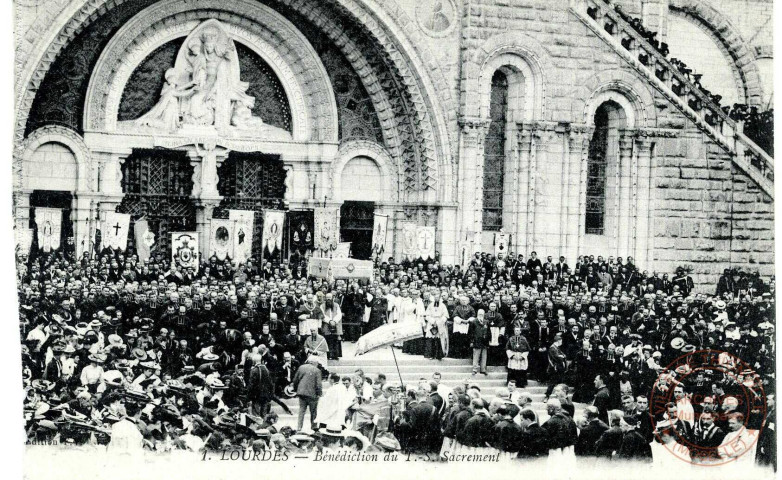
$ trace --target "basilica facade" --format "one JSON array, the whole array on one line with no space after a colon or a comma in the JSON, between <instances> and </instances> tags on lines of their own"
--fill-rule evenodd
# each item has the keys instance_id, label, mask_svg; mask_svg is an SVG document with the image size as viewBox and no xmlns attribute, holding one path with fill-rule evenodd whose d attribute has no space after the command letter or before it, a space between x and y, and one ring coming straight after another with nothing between
<instances>
[{"instance_id":1,"label":"basilica facade","mask_svg":"<svg viewBox=\"0 0 782 480\"><path fill-rule=\"evenodd\" d=\"M164 252L173 231L198 231L202 255L208 253L210 219L226 217L228 209L304 211L331 206L339 212L340 240L352 243L355 257L369 256L374 214L389 216L384 255L399 258L403 222L435 227L436 248L443 263L460 263L477 251L493 251L501 234L509 252L562 256L573 263L579 254L632 258L643 270L669 272L678 265L688 266L697 282L714 284L722 269L731 266L770 275L773 271L773 159L724 107L739 104L767 111L773 98L771 75L773 61L770 0L398 0L16 0L15 148L13 154L14 212L17 228L33 228L35 207L63 209L62 244L79 256L93 248L96 232L107 211L147 219Z\"/></svg>"}]
</instances>

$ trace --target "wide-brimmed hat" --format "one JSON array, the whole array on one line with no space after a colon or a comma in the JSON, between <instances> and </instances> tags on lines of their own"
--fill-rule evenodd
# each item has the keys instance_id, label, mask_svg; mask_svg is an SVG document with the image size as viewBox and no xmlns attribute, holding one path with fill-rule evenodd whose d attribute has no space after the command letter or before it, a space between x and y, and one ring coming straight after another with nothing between
<instances>
[{"instance_id":1,"label":"wide-brimmed hat","mask_svg":"<svg viewBox=\"0 0 782 480\"><path fill-rule=\"evenodd\" d=\"M695 351L696 349L696 347L695 346L691 344L688 344L683 347L682 347L681 351L684 353L690 353Z\"/></svg>"},{"instance_id":2,"label":"wide-brimmed hat","mask_svg":"<svg viewBox=\"0 0 782 480\"><path fill-rule=\"evenodd\" d=\"M153 361L144 361L139 363L139 364L142 368L156 370L160 368L159 364Z\"/></svg>"},{"instance_id":3,"label":"wide-brimmed hat","mask_svg":"<svg viewBox=\"0 0 782 480\"><path fill-rule=\"evenodd\" d=\"M350 430L344 430L342 433L343 438L346 440L354 440L359 442L360 447L360 451L366 450L366 449L371 443L369 439L358 431Z\"/></svg>"},{"instance_id":4,"label":"wide-brimmed hat","mask_svg":"<svg viewBox=\"0 0 782 480\"><path fill-rule=\"evenodd\" d=\"M718 310L724 310L726 307L726 303L722 300L718 300L715 305Z\"/></svg>"},{"instance_id":5,"label":"wide-brimmed hat","mask_svg":"<svg viewBox=\"0 0 782 480\"><path fill-rule=\"evenodd\" d=\"M296 392L292 384L290 384L285 387L284 386L283 392L286 397L291 398L295 397L296 396Z\"/></svg>"},{"instance_id":6,"label":"wide-brimmed hat","mask_svg":"<svg viewBox=\"0 0 782 480\"><path fill-rule=\"evenodd\" d=\"M147 354L145 350L139 347L131 349L131 354L133 358L139 361L144 361L148 358Z\"/></svg>"},{"instance_id":7,"label":"wide-brimmed hat","mask_svg":"<svg viewBox=\"0 0 782 480\"><path fill-rule=\"evenodd\" d=\"M105 371L102 377L105 383L113 387L118 387L122 386L124 376L120 371L116 370L108 370L110 371Z\"/></svg>"},{"instance_id":8,"label":"wide-brimmed hat","mask_svg":"<svg viewBox=\"0 0 782 480\"><path fill-rule=\"evenodd\" d=\"M80 322L75 325L75 328L77 335L82 336L89 330L89 324L85 322Z\"/></svg>"},{"instance_id":9,"label":"wide-brimmed hat","mask_svg":"<svg viewBox=\"0 0 782 480\"><path fill-rule=\"evenodd\" d=\"M682 349L682 348L685 344L686 343L684 339L680 337L675 337L677 338L672 339L670 344L673 349L678 350Z\"/></svg>"},{"instance_id":10,"label":"wide-brimmed hat","mask_svg":"<svg viewBox=\"0 0 782 480\"><path fill-rule=\"evenodd\" d=\"M100 327L103 325L101 321L97 319L95 319L91 321L88 324L90 328Z\"/></svg>"},{"instance_id":11,"label":"wide-brimmed hat","mask_svg":"<svg viewBox=\"0 0 782 480\"><path fill-rule=\"evenodd\" d=\"M107 339L110 344L116 346L120 346L124 345L124 342L121 336L116 334L110 334Z\"/></svg>"},{"instance_id":12,"label":"wide-brimmed hat","mask_svg":"<svg viewBox=\"0 0 782 480\"><path fill-rule=\"evenodd\" d=\"M219 356L213 353L208 353L203 356L202 359L203 360L207 362L211 362L219 360Z\"/></svg>"},{"instance_id":13,"label":"wide-brimmed hat","mask_svg":"<svg viewBox=\"0 0 782 480\"><path fill-rule=\"evenodd\" d=\"M211 388L216 390L220 390L225 389L227 388L223 381L218 378L215 378L207 382L207 385Z\"/></svg>"},{"instance_id":14,"label":"wide-brimmed hat","mask_svg":"<svg viewBox=\"0 0 782 480\"><path fill-rule=\"evenodd\" d=\"M54 383L48 380L41 379L37 379L32 381L32 385L35 390L42 391L49 391L53 389L55 385Z\"/></svg>"},{"instance_id":15,"label":"wide-brimmed hat","mask_svg":"<svg viewBox=\"0 0 782 480\"><path fill-rule=\"evenodd\" d=\"M88 360L93 362L100 363L104 363L107 359L105 355L101 353L96 353L88 356Z\"/></svg>"}]
</instances>

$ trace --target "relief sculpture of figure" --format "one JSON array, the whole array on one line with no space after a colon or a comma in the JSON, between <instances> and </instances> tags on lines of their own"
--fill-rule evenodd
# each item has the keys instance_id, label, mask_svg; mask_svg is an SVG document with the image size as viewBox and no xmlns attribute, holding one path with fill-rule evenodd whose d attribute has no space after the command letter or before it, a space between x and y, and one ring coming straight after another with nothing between
<instances>
[{"instance_id":1,"label":"relief sculpture of figure","mask_svg":"<svg viewBox=\"0 0 782 480\"><path fill-rule=\"evenodd\" d=\"M241 81L237 53L231 39L217 20L208 20L191 32L177 56L175 67L165 73L166 82L163 88L160 101L147 113L132 123L137 126L162 129L169 133L188 127L213 127L220 134L230 134L234 131L251 131L255 134L278 139L285 139L291 137L287 131L264 123L262 119L252 114L256 99L246 93L250 83Z\"/></svg>"}]
</instances>

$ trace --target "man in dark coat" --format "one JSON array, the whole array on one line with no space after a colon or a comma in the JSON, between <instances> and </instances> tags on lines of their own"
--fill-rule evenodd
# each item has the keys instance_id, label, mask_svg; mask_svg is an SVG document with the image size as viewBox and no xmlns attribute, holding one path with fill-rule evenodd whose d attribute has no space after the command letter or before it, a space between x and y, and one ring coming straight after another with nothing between
<instances>
[{"instance_id":1,"label":"man in dark coat","mask_svg":"<svg viewBox=\"0 0 782 480\"><path fill-rule=\"evenodd\" d=\"M518 452L521 447L521 438L522 430L520 426L514 422L509 410L505 405L501 405L497 410L497 414L500 418L495 425L492 432L490 442L492 446L502 452Z\"/></svg>"},{"instance_id":2,"label":"man in dark coat","mask_svg":"<svg viewBox=\"0 0 782 480\"><path fill-rule=\"evenodd\" d=\"M475 375L479 372L484 375L488 375L486 370L488 350L490 336L490 332L488 324L485 319L485 311L479 310L477 314L477 318L470 324L468 337L469 336L473 352L473 370L472 374Z\"/></svg>"},{"instance_id":3,"label":"man in dark coat","mask_svg":"<svg viewBox=\"0 0 782 480\"><path fill-rule=\"evenodd\" d=\"M603 374L598 374L593 381L597 392L593 401L593 406L597 408L598 412L598 417L603 423L608 424L608 412L611 403L610 392L603 377Z\"/></svg>"},{"instance_id":4,"label":"man in dark coat","mask_svg":"<svg viewBox=\"0 0 782 480\"><path fill-rule=\"evenodd\" d=\"M253 415L263 417L269 412L270 401L274 396L274 386L270 372L263 363L263 357L259 354L252 356L253 366L250 373L248 384L248 399L250 402L250 413Z\"/></svg>"},{"instance_id":5,"label":"man in dark coat","mask_svg":"<svg viewBox=\"0 0 782 480\"><path fill-rule=\"evenodd\" d=\"M534 411L529 409L523 409L520 414L522 431L520 438L519 458L538 458L548 456L549 448L549 436L546 430L541 427L537 421L537 417Z\"/></svg>"},{"instance_id":6,"label":"man in dark coat","mask_svg":"<svg viewBox=\"0 0 782 480\"><path fill-rule=\"evenodd\" d=\"M565 354L562 349L562 344L563 338L561 334L557 333L554 338L554 340L548 350L548 387L545 394L546 399L550 396L555 386L564 382L564 376L567 369L567 359Z\"/></svg>"},{"instance_id":7,"label":"man in dark coat","mask_svg":"<svg viewBox=\"0 0 782 480\"><path fill-rule=\"evenodd\" d=\"M578 436L577 432L577 428L572 418L562 411L561 403L558 399L552 398L547 402L547 411L550 417L541 427L547 432L549 440L549 450L562 449L575 445Z\"/></svg>"},{"instance_id":8,"label":"man in dark coat","mask_svg":"<svg viewBox=\"0 0 782 480\"><path fill-rule=\"evenodd\" d=\"M579 434L578 439L575 445L575 455L582 457L592 457L596 456L596 444L604 432L608 430L607 424L600 420L598 408L594 406L590 406L585 409L586 419L586 423L581 430Z\"/></svg>"},{"instance_id":9,"label":"man in dark coat","mask_svg":"<svg viewBox=\"0 0 782 480\"><path fill-rule=\"evenodd\" d=\"M720 459L718 448L727 434L714 423L714 414L710 412L703 412L696 424L692 436L692 443L698 446L690 448L690 454L694 463L703 463L707 464L716 461Z\"/></svg>"},{"instance_id":10,"label":"man in dark coat","mask_svg":"<svg viewBox=\"0 0 782 480\"><path fill-rule=\"evenodd\" d=\"M775 395L770 393L767 397L767 410L763 424L758 437L756 459L756 464L764 466L772 466L776 472L776 418Z\"/></svg>"},{"instance_id":11,"label":"man in dark coat","mask_svg":"<svg viewBox=\"0 0 782 480\"><path fill-rule=\"evenodd\" d=\"M435 415L435 407L424 398L425 392L418 392L414 390L409 390L407 396L407 407L402 415L401 423L398 426L397 430L399 434L399 438L403 451L411 452L424 451L428 450L429 431L432 426Z\"/></svg>"},{"instance_id":12,"label":"man in dark coat","mask_svg":"<svg viewBox=\"0 0 782 480\"><path fill-rule=\"evenodd\" d=\"M304 418L307 408L309 408L311 424L314 431L316 425L317 409L318 401L322 394L322 376L319 368L317 359L310 357L307 362L298 368L292 382L294 390L297 394L299 401L299 407L297 428L299 431L302 429Z\"/></svg>"},{"instance_id":13,"label":"man in dark coat","mask_svg":"<svg viewBox=\"0 0 782 480\"><path fill-rule=\"evenodd\" d=\"M622 442L619 450L615 458L617 460L633 460L648 463L652 463L652 454L651 447L638 431L640 422L635 415L625 415L620 424L623 432Z\"/></svg>"},{"instance_id":14,"label":"man in dark coat","mask_svg":"<svg viewBox=\"0 0 782 480\"><path fill-rule=\"evenodd\" d=\"M482 399L473 399L471 406L473 411L473 415L466 423L460 434L457 434L457 440L463 445L469 447L487 447L492 440L492 434L494 426L494 422L484 407Z\"/></svg>"}]
</instances>

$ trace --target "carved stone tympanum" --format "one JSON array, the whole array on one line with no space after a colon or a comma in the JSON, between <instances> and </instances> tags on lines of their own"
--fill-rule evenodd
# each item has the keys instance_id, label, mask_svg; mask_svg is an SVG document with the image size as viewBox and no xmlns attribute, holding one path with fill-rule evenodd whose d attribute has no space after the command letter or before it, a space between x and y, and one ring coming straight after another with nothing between
<instances>
[{"instance_id":1,"label":"carved stone tympanum","mask_svg":"<svg viewBox=\"0 0 782 480\"><path fill-rule=\"evenodd\" d=\"M249 84L240 80L239 61L234 43L218 20L211 19L202 23L189 34L179 51L174 66L165 72L165 82L158 103L148 112L136 120L121 123L123 128L138 129L153 129L167 133L202 134L217 133L221 135L236 136L253 135L272 140L286 140L291 138L287 131L264 123L262 119L252 114L256 99L246 93Z\"/></svg>"}]
</instances>

